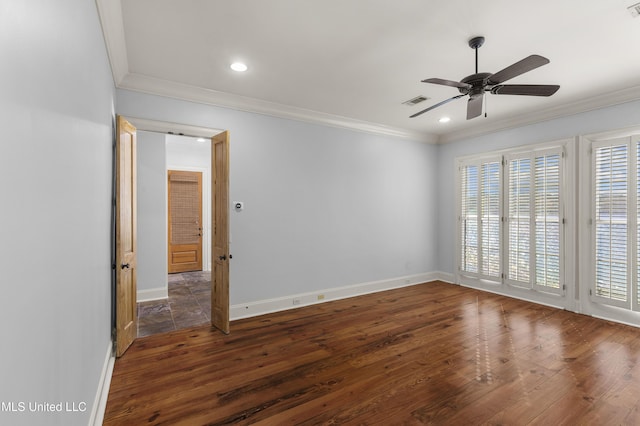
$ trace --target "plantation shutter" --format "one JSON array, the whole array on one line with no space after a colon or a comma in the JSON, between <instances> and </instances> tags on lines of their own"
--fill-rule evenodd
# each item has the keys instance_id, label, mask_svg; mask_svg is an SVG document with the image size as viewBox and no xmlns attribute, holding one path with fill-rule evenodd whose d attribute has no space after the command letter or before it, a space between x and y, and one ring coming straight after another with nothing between
<instances>
[{"instance_id":1,"label":"plantation shutter","mask_svg":"<svg viewBox=\"0 0 640 426\"><path fill-rule=\"evenodd\" d=\"M534 188L535 193L534 200L535 222L535 278L534 285L544 291L561 292L562 217L561 200L561 170L562 152L538 154L535 157Z\"/></svg>"},{"instance_id":2,"label":"plantation shutter","mask_svg":"<svg viewBox=\"0 0 640 426\"><path fill-rule=\"evenodd\" d=\"M481 244L482 248L481 267L481 273L486 276L494 278L500 277L500 246L501 238L500 234L501 212L501 162L491 162L482 164L481 185L481 215L482 237Z\"/></svg>"},{"instance_id":3,"label":"plantation shutter","mask_svg":"<svg viewBox=\"0 0 640 426\"><path fill-rule=\"evenodd\" d=\"M593 297L598 302L625 307L629 307L629 286L628 233L630 229L628 222L629 198L629 184L630 144L626 141L608 141L601 143L593 143L593 192L594 202L593 220L595 229L594 238L594 282Z\"/></svg>"},{"instance_id":4,"label":"plantation shutter","mask_svg":"<svg viewBox=\"0 0 640 426\"><path fill-rule=\"evenodd\" d=\"M461 271L472 273L478 273L478 178L479 174L477 165L468 165L460 167L460 183L461 205L460 225L461 245L461 262L460 267Z\"/></svg>"},{"instance_id":5,"label":"plantation shutter","mask_svg":"<svg viewBox=\"0 0 640 426\"><path fill-rule=\"evenodd\" d=\"M531 185L532 175L530 158L513 158L508 161L508 190L507 197L508 225L507 229L508 237L508 255L507 278L512 284L530 286L531 278L531 222L532 218L531 197Z\"/></svg>"},{"instance_id":6,"label":"plantation shutter","mask_svg":"<svg viewBox=\"0 0 640 426\"><path fill-rule=\"evenodd\" d=\"M506 209L508 213L506 230L507 250L506 280L508 284L555 293L560 293L562 289L562 255L563 251L562 210L562 166L563 156L561 148L543 150L512 154L507 157Z\"/></svg>"},{"instance_id":7,"label":"plantation shutter","mask_svg":"<svg viewBox=\"0 0 640 426\"><path fill-rule=\"evenodd\" d=\"M491 161L478 161L462 163L459 168L459 192L460 196L459 225L459 269L462 274L495 281L500 279L501 197L501 158Z\"/></svg>"}]
</instances>

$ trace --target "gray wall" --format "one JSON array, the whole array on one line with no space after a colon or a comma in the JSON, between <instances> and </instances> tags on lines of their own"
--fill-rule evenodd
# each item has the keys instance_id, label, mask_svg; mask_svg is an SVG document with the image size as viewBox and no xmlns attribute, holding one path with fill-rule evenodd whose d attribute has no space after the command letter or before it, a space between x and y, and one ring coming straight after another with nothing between
<instances>
[{"instance_id":1,"label":"gray wall","mask_svg":"<svg viewBox=\"0 0 640 426\"><path fill-rule=\"evenodd\" d=\"M0 125L2 129L0 148L0 269L2 273L0 375L0 400L4 403L87 403L85 412L30 412L27 404L24 412L0 412L0 425L84 425L88 423L110 341L110 218L112 121L114 88L96 9L95 2L82 0L30 0L2 2L0 9Z\"/></svg>"},{"instance_id":2,"label":"gray wall","mask_svg":"<svg viewBox=\"0 0 640 426\"><path fill-rule=\"evenodd\" d=\"M137 229L138 233L137 260L137 287L139 298L141 294L143 299L167 297L167 191L165 134L137 131L137 202L138 214Z\"/></svg>"},{"instance_id":3,"label":"gray wall","mask_svg":"<svg viewBox=\"0 0 640 426\"><path fill-rule=\"evenodd\" d=\"M437 146L283 119L121 90L117 90L117 113L142 118L230 130L230 198L245 202L245 211L231 213L231 282L230 287L231 305L342 286L429 272L437 270L436 237Z\"/></svg>"},{"instance_id":4,"label":"gray wall","mask_svg":"<svg viewBox=\"0 0 640 426\"><path fill-rule=\"evenodd\" d=\"M455 246L457 213L455 207L455 170L454 163L456 157L478 153L489 152L518 146L552 141L586 134L637 126L640 121L640 100L615 106L587 112L536 124L503 131L487 135L459 141L439 146L437 163L439 180L438 193L439 208L438 215L439 232L438 237L439 256L438 260L439 270L448 273L454 273L455 263Z\"/></svg>"}]
</instances>

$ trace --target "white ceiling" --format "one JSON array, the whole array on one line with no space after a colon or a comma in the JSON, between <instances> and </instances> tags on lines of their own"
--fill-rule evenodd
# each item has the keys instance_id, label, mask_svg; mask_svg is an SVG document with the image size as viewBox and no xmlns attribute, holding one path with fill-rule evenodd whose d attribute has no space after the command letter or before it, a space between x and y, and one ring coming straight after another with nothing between
<instances>
[{"instance_id":1,"label":"white ceiling","mask_svg":"<svg viewBox=\"0 0 640 426\"><path fill-rule=\"evenodd\" d=\"M639 0L537 0L533 2L506 0L242 0L97 0L116 86L251 111L436 142L444 142L513 126L526 124L640 98L640 18L633 18L626 8ZM507 82L515 84L560 84L560 90L550 98L486 95L487 116L466 121L466 99L460 99L411 120L409 115L459 93L453 88L419 82L423 79L435 77L458 81L474 72L474 52L466 42L479 34L487 39L479 54L479 71L494 73L533 53L547 57L551 63ZM247 63L248 71L239 75L228 67L236 59ZM431 99L412 107L400 104L420 94ZM452 118L446 125L437 122L444 114Z\"/></svg>"}]
</instances>

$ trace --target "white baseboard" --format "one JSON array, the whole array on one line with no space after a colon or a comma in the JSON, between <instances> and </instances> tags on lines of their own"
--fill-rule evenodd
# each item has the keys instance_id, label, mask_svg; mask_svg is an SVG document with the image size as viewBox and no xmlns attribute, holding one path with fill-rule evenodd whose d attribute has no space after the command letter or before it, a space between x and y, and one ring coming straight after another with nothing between
<instances>
[{"instance_id":1,"label":"white baseboard","mask_svg":"<svg viewBox=\"0 0 640 426\"><path fill-rule=\"evenodd\" d=\"M106 408L107 400L109 392L111 379L115 361L115 357L112 350L113 344L110 340L107 350L105 360L98 385L98 387L94 401L88 425L91 426L98 426L102 425Z\"/></svg>"},{"instance_id":2,"label":"white baseboard","mask_svg":"<svg viewBox=\"0 0 640 426\"><path fill-rule=\"evenodd\" d=\"M433 272L437 280L452 284L455 284L455 278L454 274L446 272L438 271Z\"/></svg>"},{"instance_id":3,"label":"white baseboard","mask_svg":"<svg viewBox=\"0 0 640 426\"><path fill-rule=\"evenodd\" d=\"M160 287L151 289L141 290L137 290L137 302L141 302L154 300L165 299L168 297L168 287Z\"/></svg>"},{"instance_id":4,"label":"white baseboard","mask_svg":"<svg viewBox=\"0 0 640 426\"><path fill-rule=\"evenodd\" d=\"M332 288L282 297L234 305L230 306L230 319L234 320L256 316L321 303L398 288L439 280L438 273L430 272L391 279L357 284L347 286Z\"/></svg>"}]
</instances>

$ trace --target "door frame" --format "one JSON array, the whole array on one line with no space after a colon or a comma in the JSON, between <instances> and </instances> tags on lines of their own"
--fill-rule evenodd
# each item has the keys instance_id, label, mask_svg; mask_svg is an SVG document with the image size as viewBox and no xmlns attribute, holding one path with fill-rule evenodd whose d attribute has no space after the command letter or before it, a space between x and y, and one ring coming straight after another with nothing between
<instances>
[{"instance_id":1,"label":"door frame","mask_svg":"<svg viewBox=\"0 0 640 426\"><path fill-rule=\"evenodd\" d=\"M202 137L211 140L217 135L226 131L225 129L221 129L205 127L162 121L146 119L127 115L122 116L140 131L145 131L168 134L173 134L183 136ZM211 198L211 214L209 222L211 222L214 215L213 208L213 188L211 184L207 195ZM213 270L213 263L211 245L210 243L209 248L208 260L211 264L211 269ZM230 206L225 206L228 222L230 225ZM227 295L230 287L230 277L227 281ZM214 170L210 170L209 181L211 181L211 176ZM213 294L213 277L211 283L211 289ZM210 240L213 233L213 228L210 233ZM230 235L230 228L229 231L229 241L231 240ZM212 153L211 158L214 158ZM213 322L211 324L213 328Z\"/></svg>"}]
</instances>

